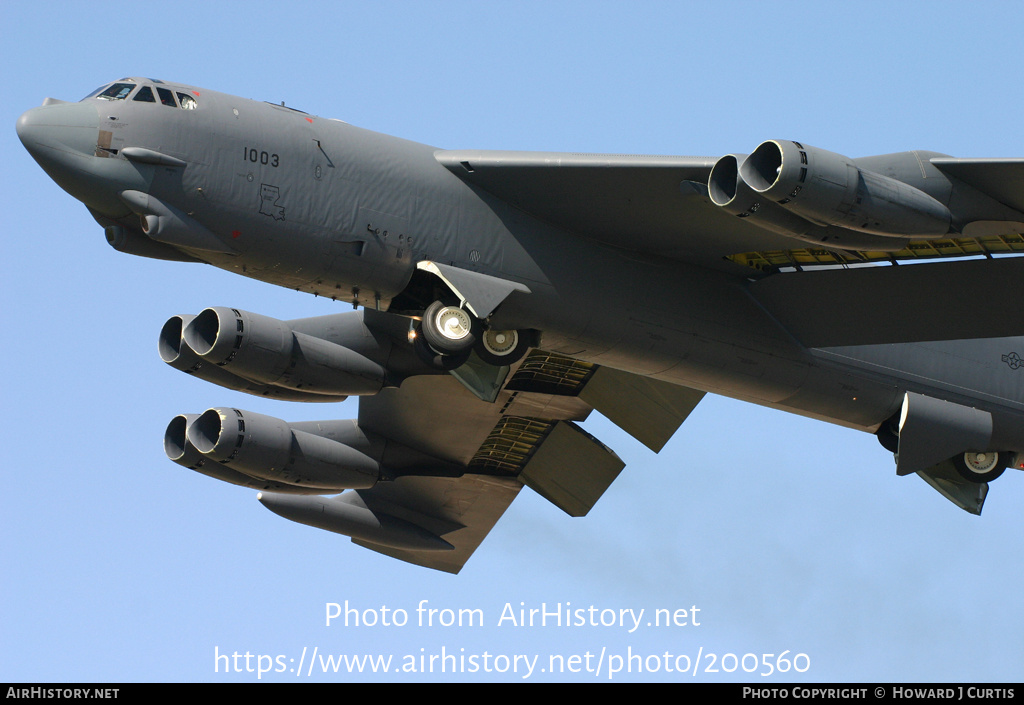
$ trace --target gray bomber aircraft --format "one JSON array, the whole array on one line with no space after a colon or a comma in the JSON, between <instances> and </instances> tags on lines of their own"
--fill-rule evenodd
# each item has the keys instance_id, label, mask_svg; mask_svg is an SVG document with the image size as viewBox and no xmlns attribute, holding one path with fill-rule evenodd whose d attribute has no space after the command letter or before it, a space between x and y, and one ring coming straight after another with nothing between
<instances>
[{"instance_id":1,"label":"gray bomber aircraft","mask_svg":"<svg viewBox=\"0 0 1024 705\"><path fill-rule=\"evenodd\" d=\"M980 514L990 483L1008 467L1024 468L1024 177L1024 159L960 159L922 150L853 159L794 141L774 140L720 159L436 149L285 107L159 80L127 78L105 85L77 103L49 99L17 120L18 137L37 162L65 191L84 203L116 250L141 256L213 265L230 272L363 307L346 313L285 321L221 306L167 320L158 339L163 361L190 375L257 396L300 402L328 402L361 395L357 420L292 423L229 407L176 416L165 431L164 448L174 462L219 480L259 490L258 500L280 516L348 536L360 546L423 566L457 573L525 484L574 517L586 514L624 466L616 454L576 425L595 408L655 452L661 449L707 391L873 433L896 456L896 475L916 474L961 509Z\"/></svg>"}]
</instances>

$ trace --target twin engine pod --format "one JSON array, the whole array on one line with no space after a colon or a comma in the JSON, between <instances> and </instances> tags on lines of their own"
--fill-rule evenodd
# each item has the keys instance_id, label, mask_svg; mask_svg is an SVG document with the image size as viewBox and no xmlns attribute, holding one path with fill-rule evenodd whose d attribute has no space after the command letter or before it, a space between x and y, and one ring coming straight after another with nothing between
<instances>
[{"instance_id":1,"label":"twin engine pod","mask_svg":"<svg viewBox=\"0 0 1024 705\"><path fill-rule=\"evenodd\" d=\"M880 247L884 249L899 249L907 239L943 237L950 232L952 217L948 208L930 195L906 182L861 168L847 157L791 141L772 140L761 143L750 155L727 155L717 161L710 174L708 186L709 196L714 204L739 217L750 218L759 226L789 236L820 243L828 240L830 235L821 230L832 227L853 231L847 236L832 234L844 247ZM886 248L885 238L895 238L898 242ZM918 162L912 153L907 153L907 158ZM894 160L905 155L893 155Z\"/></svg>"},{"instance_id":2,"label":"twin engine pod","mask_svg":"<svg viewBox=\"0 0 1024 705\"><path fill-rule=\"evenodd\" d=\"M223 387L269 398L309 402L341 401L350 395L369 395L379 392L388 378L384 367L352 347L361 347L369 354L386 354L387 350L381 351L377 340L367 332L360 317L343 314L333 317L326 334L350 343L351 347L293 329L292 323L232 308L216 307L206 309L196 316L174 316L166 322L160 333L159 350L161 358L173 367Z\"/></svg>"},{"instance_id":3,"label":"twin engine pod","mask_svg":"<svg viewBox=\"0 0 1024 705\"><path fill-rule=\"evenodd\" d=\"M353 421L327 422L316 425L334 424L326 429L336 440L293 427L280 419L231 408L212 408L199 415L180 415L172 419L166 430L164 441L165 452L172 461L229 483L286 493L318 494L373 487L381 477L381 463L365 451L372 453L370 442Z\"/></svg>"},{"instance_id":4,"label":"twin engine pod","mask_svg":"<svg viewBox=\"0 0 1024 705\"><path fill-rule=\"evenodd\" d=\"M379 481L395 479L384 464L386 439L369 437L354 420L288 423L276 418L232 408L212 408L199 415L183 414L171 419L164 436L165 452L172 461L213 478L259 490L258 500L273 512L288 519L378 545L404 550L449 551L454 547L435 533L438 524L435 519L432 531L414 522L415 517L400 518L366 505L358 493L345 493L335 497L318 496L374 487ZM403 474L453 475L450 466L404 447L390 453L390 457L416 468L403 467Z\"/></svg>"},{"instance_id":5,"label":"twin engine pod","mask_svg":"<svg viewBox=\"0 0 1024 705\"><path fill-rule=\"evenodd\" d=\"M365 504L357 491L405 476L459 477L465 468L429 455L385 437L364 431L355 420L292 422L233 408L211 408L201 414L181 414L169 421L164 438L165 453L175 463L224 482L260 490L260 503L281 516L377 545L404 550L449 551L454 547L436 534L442 528L435 518L427 529L417 524L415 515L397 517ZM295 401L338 402L350 395L372 395L411 376L444 372L423 362L408 342L408 320L367 310L285 321L231 308L214 307L196 314L170 317L159 334L160 358L176 369L227 388L267 398Z\"/></svg>"}]
</instances>

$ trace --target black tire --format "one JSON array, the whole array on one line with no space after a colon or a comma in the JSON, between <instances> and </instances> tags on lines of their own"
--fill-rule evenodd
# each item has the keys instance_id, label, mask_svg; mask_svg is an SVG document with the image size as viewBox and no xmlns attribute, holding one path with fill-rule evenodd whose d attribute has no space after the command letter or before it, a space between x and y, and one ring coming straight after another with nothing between
<instances>
[{"instance_id":1,"label":"black tire","mask_svg":"<svg viewBox=\"0 0 1024 705\"><path fill-rule=\"evenodd\" d=\"M526 353L530 347L528 336L519 331L495 331L489 330L482 333L476 343L474 349L480 359L489 364L496 366L504 366L513 364L521 359Z\"/></svg>"},{"instance_id":2,"label":"black tire","mask_svg":"<svg viewBox=\"0 0 1024 705\"><path fill-rule=\"evenodd\" d=\"M471 351L467 350L453 354L441 354L432 349L420 335L416 337L413 343L414 350L418 358L428 365L435 369L449 371L457 368L464 364L470 357Z\"/></svg>"},{"instance_id":3,"label":"black tire","mask_svg":"<svg viewBox=\"0 0 1024 705\"><path fill-rule=\"evenodd\" d=\"M988 451L983 453L969 452L955 456L952 461L961 477L970 482L979 484L993 481L1003 474L1007 466L1008 460L1008 453Z\"/></svg>"},{"instance_id":4,"label":"black tire","mask_svg":"<svg viewBox=\"0 0 1024 705\"><path fill-rule=\"evenodd\" d=\"M468 312L456 306L449 306L439 301L435 301L424 312L421 322L421 332L425 341L434 351L443 355L455 355L470 351L477 339L480 326L479 322Z\"/></svg>"},{"instance_id":5,"label":"black tire","mask_svg":"<svg viewBox=\"0 0 1024 705\"><path fill-rule=\"evenodd\" d=\"M883 423L879 428L875 434L879 442L885 449L894 454L898 453L899 443L899 435L898 418L893 418Z\"/></svg>"}]
</instances>

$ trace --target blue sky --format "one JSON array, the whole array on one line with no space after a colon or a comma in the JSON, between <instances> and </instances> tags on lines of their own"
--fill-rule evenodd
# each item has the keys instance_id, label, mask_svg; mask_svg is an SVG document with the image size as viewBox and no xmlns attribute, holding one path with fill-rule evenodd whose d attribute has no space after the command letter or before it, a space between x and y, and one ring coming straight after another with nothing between
<instances>
[{"instance_id":1,"label":"blue sky","mask_svg":"<svg viewBox=\"0 0 1024 705\"><path fill-rule=\"evenodd\" d=\"M47 178L16 140L14 120L48 95L72 101L123 75L153 76L287 105L440 147L698 155L748 152L763 139L790 138L854 157L925 148L964 157L1021 157L1019 43L1024 16L1016 3L791 3L524 2L136 3L128 6L2 0L3 146L4 260L0 306L4 332L2 425L6 490L0 498L0 681L256 681L256 672L228 672L215 654L269 655L272 671L259 680L523 680L523 660L513 672L513 655L541 656L529 680L606 681L615 656L641 655L644 672L617 673L612 680L1019 681L1024 675L1024 613L1016 596L1024 553L1024 478L1011 471L993 486L982 518L968 516L914 477L896 478L892 459L871 436L718 397L707 397L659 456L595 415L585 427L618 452L628 467L586 519L571 519L527 489L458 576L435 573L364 551L338 536L288 522L261 508L252 492L204 478L164 459L162 432L173 415L226 404L291 420L355 417L355 402L336 406L273 404L193 380L159 362L155 339L166 317L224 304L286 319L344 311L346 307L199 266L135 258L112 251L88 213ZM498 620L506 607L579 609L699 609L699 627L517 627ZM390 673L296 675L294 665L317 653L391 656ZM325 626L325 604L346 602L360 610L406 610L406 626ZM807 672L762 676L725 655L807 654ZM416 608L422 602L435 609L480 610L483 626L417 627ZM477 662L474 673L396 672L396 667L442 651ZM540 672L550 657L589 654L603 672ZM666 672L664 653L695 661L697 674Z\"/></svg>"}]
</instances>

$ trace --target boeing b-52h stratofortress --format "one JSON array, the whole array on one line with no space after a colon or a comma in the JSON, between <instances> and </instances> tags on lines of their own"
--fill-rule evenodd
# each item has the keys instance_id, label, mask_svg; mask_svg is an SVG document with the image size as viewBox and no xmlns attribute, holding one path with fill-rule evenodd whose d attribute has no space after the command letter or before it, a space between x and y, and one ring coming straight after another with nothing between
<instances>
[{"instance_id":1,"label":"boeing b-52h stratofortress","mask_svg":"<svg viewBox=\"0 0 1024 705\"><path fill-rule=\"evenodd\" d=\"M259 501L282 517L350 536L358 545L419 565L457 573L525 484L574 517L586 514L624 466L614 452L575 425L595 409L658 452L707 391L873 433L896 457L896 475L916 474L960 508L979 514L990 483L1008 467L1024 468L1024 256L1024 194L1024 160L962 159L919 151L853 159L796 141L774 140L718 159L436 149L285 107L157 80L126 77L74 103L51 99L21 116L16 129L27 150L62 188L85 204L116 250L141 256L207 264L255 279L361 306L362 310L286 321L218 306L168 320L160 333L159 353L173 368L228 388L283 401L323 403L361 395L356 420L292 423L230 407L176 416L165 431L164 446L171 460L216 479L259 490Z\"/></svg>"}]
</instances>

